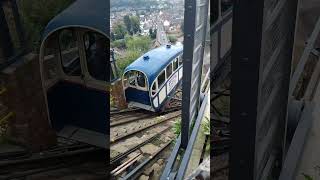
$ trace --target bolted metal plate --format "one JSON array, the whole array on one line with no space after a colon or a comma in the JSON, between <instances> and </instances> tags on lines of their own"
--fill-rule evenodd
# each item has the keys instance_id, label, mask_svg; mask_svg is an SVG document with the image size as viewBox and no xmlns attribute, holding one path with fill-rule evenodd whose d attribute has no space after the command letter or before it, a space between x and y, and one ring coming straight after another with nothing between
<instances>
[{"instance_id":1,"label":"bolted metal plate","mask_svg":"<svg viewBox=\"0 0 320 180\"><path fill-rule=\"evenodd\" d=\"M235 4L234 17L234 40L232 66L232 85L231 112L233 148L231 154L231 167L230 174L232 179L239 177L246 179L267 179L277 161L281 164L287 109L288 93L290 77L295 21L297 4L297 0L265 0L249 6L246 2L238 2Z\"/></svg>"}]
</instances>

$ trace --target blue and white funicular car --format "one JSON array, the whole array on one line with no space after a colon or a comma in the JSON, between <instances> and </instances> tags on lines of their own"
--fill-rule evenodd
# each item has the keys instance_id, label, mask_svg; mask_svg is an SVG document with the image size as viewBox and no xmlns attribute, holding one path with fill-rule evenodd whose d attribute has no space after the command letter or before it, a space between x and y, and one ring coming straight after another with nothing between
<instances>
[{"instance_id":1,"label":"blue and white funicular car","mask_svg":"<svg viewBox=\"0 0 320 180\"><path fill-rule=\"evenodd\" d=\"M151 111L157 112L162 110L175 92L177 88L181 82L183 73L183 67L182 60L183 46L166 45L152 50L148 52L136 60L125 69L123 76L123 84L125 97L129 107L137 107Z\"/></svg>"}]
</instances>

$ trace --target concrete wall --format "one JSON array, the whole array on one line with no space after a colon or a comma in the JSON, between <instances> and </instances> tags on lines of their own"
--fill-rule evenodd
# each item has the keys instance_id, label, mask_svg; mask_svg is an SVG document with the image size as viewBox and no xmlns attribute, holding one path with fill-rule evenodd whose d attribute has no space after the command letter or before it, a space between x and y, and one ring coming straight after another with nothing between
<instances>
[{"instance_id":1,"label":"concrete wall","mask_svg":"<svg viewBox=\"0 0 320 180\"><path fill-rule=\"evenodd\" d=\"M111 86L111 97L110 101L113 101L114 104L119 110L127 108L127 103L126 103L123 91L122 81L120 80L116 82Z\"/></svg>"}]
</instances>

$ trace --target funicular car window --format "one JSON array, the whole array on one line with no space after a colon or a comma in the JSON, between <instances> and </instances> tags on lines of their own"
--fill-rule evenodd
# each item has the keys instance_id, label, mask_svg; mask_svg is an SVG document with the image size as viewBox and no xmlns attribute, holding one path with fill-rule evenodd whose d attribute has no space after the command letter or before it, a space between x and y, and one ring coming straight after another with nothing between
<instances>
[{"instance_id":1,"label":"funicular car window","mask_svg":"<svg viewBox=\"0 0 320 180\"><path fill-rule=\"evenodd\" d=\"M169 78L172 73L172 64L171 63L167 66L166 70L167 74L167 78Z\"/></svg>"},{"instance_id":2,"label":"funicular car window","mask_svg":"<svg viewBox=\"0 0 320 180\"><path fill-rule=\"evenodd\" d=\"M53 79L57 79L58 76L59 58L56 53L56 49L58 49L58 39L56 38L49 38L46 42L44 50L44 62L43 60L44 77L46 81L52 81ZM54 37L53 35L52 37Z\"/></svg>"},{"instance_id":3,"label":"funicular car window","mask_svg":"<svg viewBox=\"0 0 320 180\"><path fill-rule=\"evenodd\" d=\"M176 58L173 62L173 71L175 71L178 67L179 66L178 62L178 58Z\"/></svg>"},{"instance_id":4,"label":"funicular car window","mask_svg":"<svg viewBox=\"0 0 320 180\"><path fill-rule=\"evenodd\" d=\"M130 71L128 72L126 72L124 76L123 81L124 88L125 88L129 87L129 83Z\"/></svg>"},{"instance_id":5,"label":"funicular car window","mask_svg":"<svg viewBox=\"0 0 320 180\"><path fill-rule=\"evenodd\" d=\"M157 82L155 81L152 86L152 88L151 93L153 97L156 93L157 91Z\"/></svg>"},{"instance_id":6,"label":"funicular car window","mask_svg":"<svg viewBox=\"0 0 320 180\"><path fill-rule=\"evenodd\" d=\"M107 53L107 43L108 43L107 39L103 36L97 33L91 32L89 32L84 35L84 41L86 49L86 56L88 71L89 73L94 79L104 81L108 81L108 80L110 65L108 62L109 61Z\"/></svg>"},{"instance_id":7,"label":"funicular car window","mask_svg":"<svg viewBox=\"0 0 320 180\"><path fill-rule=\"evenodd\" d=\"M132 87L136 87L136 75L135 71L130 71L128 74L129 85Z\"/></svg>"},{"instance_id":8,"label":"funicular car window","mask_svg":"<svg viewBox=\"0 0 320 180\"><path fill-rule=\"evenodd\" d=\"M59 35L59 41L60 53L62 68L65 74L71 76L80 76L81 74L81 68L79 52L79 48L78 48L76 35L74 31L70 29L65 29L67 30L62 30Z\"/></svg>"},{"instance_id":9,"label":"funicular car window","mask_svg":"<svg viewBox=\"0 0 320 180\"><path fill-rule=\"evenodd\" d=\"M137 83L138 87L142 88L146 88L146 80L145 75L141 72L137 71L136 74L137 72Z\"/></svg>"},{"instance_id":10,"label":"funicular car window","mask_svg":"<svg viewBox=\"0 0 320 180\"><path fill-rule=\"evenodd\" d=\"M184 63L182 62L183 60L183 54L181 54L178 59L179 63L179 67L180 66Z\"/></svg>"},{"instance_id":11,"label":"funicular car window","mask_svg":"<svg viewBox=\"0 0 320 180\"><path fill-rule=\"evenodd\" d=\"M164 83L166 79L165 75L165 71L162 71L160 75L158 77L158 88L160 88Z\"/></svg>"}]
</instances>

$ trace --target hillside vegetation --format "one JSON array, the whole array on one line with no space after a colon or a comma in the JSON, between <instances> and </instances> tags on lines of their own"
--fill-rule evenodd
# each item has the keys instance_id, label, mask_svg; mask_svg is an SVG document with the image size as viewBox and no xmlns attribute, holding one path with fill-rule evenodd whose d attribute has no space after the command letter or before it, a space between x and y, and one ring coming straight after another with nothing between
<instances>
[{"instance_id":1,"label":"hillside vegetation","mask_svg":"<svg viewBox=\"0 0 320 180\"><path fill-rule=\"evenodd\" d=\"M19 9L19 13L20 13L26 36L29 48L37 52L39 51L39 47L41 35L42 32L49 21L76 0L20 0L17 1Z\"/></svg>"}]
</instances>

